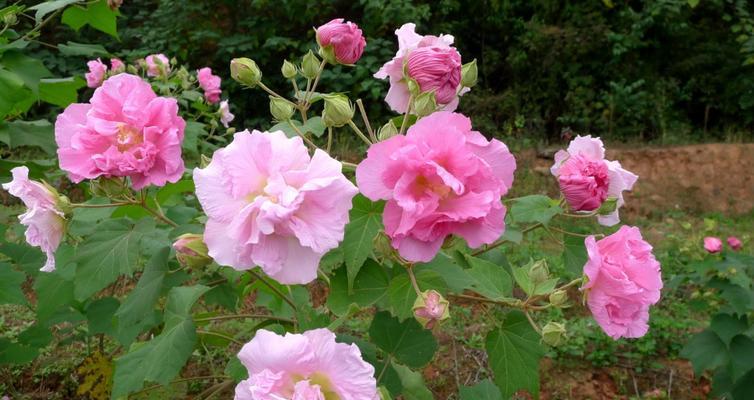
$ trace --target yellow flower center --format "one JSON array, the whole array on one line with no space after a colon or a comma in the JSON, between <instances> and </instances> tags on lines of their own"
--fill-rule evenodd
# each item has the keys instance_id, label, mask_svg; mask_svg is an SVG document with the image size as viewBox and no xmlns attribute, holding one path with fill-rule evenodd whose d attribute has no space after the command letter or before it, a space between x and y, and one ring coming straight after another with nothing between
<instances>
[{"instance_id":1,"label":"yellow flower center","mask_svg":"<svg viewBox=\"0 0 754 400\"><path fill-rule=\"evenodd\" d=\"M125 124L121 124L118 129L118 133L116 135L116 146L118 150L122 152L126 151L135 146L143 142L143 136L139 130L131 126Z\"/></svg>"}]
</instances>

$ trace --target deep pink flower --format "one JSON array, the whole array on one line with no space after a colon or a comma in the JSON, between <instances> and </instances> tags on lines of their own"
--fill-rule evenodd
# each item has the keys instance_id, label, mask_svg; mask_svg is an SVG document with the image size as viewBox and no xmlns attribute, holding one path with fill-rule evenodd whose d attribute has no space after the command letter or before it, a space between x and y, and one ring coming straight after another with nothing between
<instances>
[{"instance_id":1,"label":"deep pink flower","mask_svg":"<svg viewBox=\"0 0 754 400\"><path fill-rule=\"evenodd\" d=\"M125 72L126 68L125 64L119 59L117 58L113 58L110 60L111 66L111 71L115 74Z\"/></svg>"},{"instance_id":2,"label":"deep pink flower","mask_svg":"<svg viewBox=\"0 0 754 400\"><path fill-rule=\"evenodd\" d=\"M732 250L736 251L740 250L742 248L742 244L741 240L734 236L731 236L727 238L727 241L728 245Z\"/></svg>"},{"instance_id":3,"label":"deep pink flower","mask_svg":"<svg viewBox=\"0 0 754 400\"><path fill-rule=\"evenodd\" d=\"M661 266L652 253L652 246L643 240L640 230L635 227L622 226L617 232L598 241L592 236L587 237L585 242L588 253L588 260L584 267L584 273L589 280L581 289L587 291L587 304L595 319L604 331L615 340L622 337L635 338L643 336L648 331L649 306L658 303L663 285L661 278Z\"/></svg>"},{"instance_id":4,"label":"deep pink flower","mask_svg":"<svg viewBox=\"0 0 754 400\"><path fill-rule=\"evenodd\" d=\"M358 190L341 172L342 165L320 149L311 157L300 137L289 138L282 132L243 131L235 134L234 139L227 147L217 150L208 166L202 169L193 169L197 196L208 218L203 236L211 257L220 264L243 270L259 266L271 277L284 284L304 284L316 279L319 261L326 252L338 246L344 235L344 228L348 221L352 198Z\"/></svg>"},{"instance_id":5,"label":"deep pink flower","mask_svg":"<svg viewBox=\"0 0 754 400\"><path fill-rule=\"evenodd\" d=\"M417 80L422 90L437 90L437 99L438 105L442 105L444 111L454 111L458 104L458 96L468 92L468 88L459 89L461 73L461 57L452 45L454 40L453 36L449 35L431 36L421 36L415 32L415 24L407 23L395 31L398 40L399 48L394 58L390 61L384 64L374 76L379 79L390 78L390 87L385 99L392 110L401 113L406 113L410 96L407 82L404 75L404 64L411 59L410 54L417 49L423 49L414 58L414 73L409 70L409 74Z\"/></svg>"},{"instance_id":6,"label":"deep pink flower","mask_svg":"<svg viewBox=\"0 0 754 400\"><path fill-rule=\"evenodd\" d=\"M20 223L27 226L25 235L27 243L33 246L38 247L47 255L47 261L40 271L50 272L55 270L55 260L54 253L63 238L65 231L65 215L59 204L59 195L50 187L38 182L29 180L27 166L14 167L11 171L13 178L11 182L2 184L3 189L7 190L12 195L21 199L27 209L25 213L19 216Z\"/></svg>"},{"instance_id":7,"label":"deep pink flower","mask_svg":"<svg viewBox=\"0 0 754 400\"><path fill-rule=\"evenodd\" d=\"M162 77L167 75L170 71L170 62L168 58L163 54L153 54L149 55L145 58L145 62L147 67L147 75L151 77Z\"/></svg>"},{"instance_id":8,"label":"deep pink flower","mask_svg":"<svg viewBox=\"0 0 754 400\"><path fill-rule=\"evenodd\" d=\"M343 17L332 20L316 29L316 38L321 47L332 46L336 60L342 64L355 64L361 57L365 47L366 42L361 30L355 23L344 21Z\"/></svg>"},{"instance_id":9,"label":"deep pink flower","mask_svg":"<svg viewBox=\"0 0 754 400\"><path fill-rule=\"evenodd\" d=\"M197 76L199 83L203 90L206 98L209 103L216 103L220 101L221 89L220 90L221 82L221 77L212 74L212 71L208 66L198 70Z\"/></svg>"},{"instance_id":10,"label":"deep pink flower","mask_svg":"<svg viewBox=\"0 0 754 400\"><path fill-rule=\"evenodd\" d=\"M588 136L577 136L570 144L567 150L560 150L555 155L555 161L551 169L551 173L558 178L560 188L571 208L575 211L593 211L599 208L606 199L612 198L616 199L616 208L611 214L598 216L598 222L603 225L612 226L619 222L619 209L624 203L622 192L626 189L630 191L637 180L638 176L624 169L618 161L605 160L605 151L601 139Z\"/></svg>"},{"instance_id":11,"label":"deep pink flower","mask_svg":"<svg viewBox=\"0 0 754 400\"><path fill-rule=\"evenodd\" d=\"M704 237L704 247L706 251L712 254L717 253L722 251L723 246L722 239L715 237Z\"/></svg>"},{"instance_id":12,"label":"deep pink flower","mask_svg":"<svg viewBox=\"0 0 754 400\"><path fill-rule=\"evenodd\" d=\"M98 88L103 83L107 70L107 66L99 59L87 61L87 65L90 71L84 75L87 82L87 86L91 88Z\"/></svg>"},{"instance_id":13,"label":"deep pink flower","mask_svg":"<svg viewBox=\"0 0 754 400\"><path fill-rule=\"evenodd\" d=\"M58 116L55 126L55 137L58 147L58 155L61 169L67 171L70 179L75 182L102 176L130 177L134 188L138 190L149 185L163 186L168 182L175 182L182 177L184 165L181 155L181 144L184 134L185 122L178 114L178 105L174 98L157 97L150 85L137 76L124 73L108 78L101 87L95 90L89 104L71 104Z\"/></svg>"},{"instance_id":14,"label":"deep pink flower","mask_svg":"<svg viewBox=\"0 0 754 400\"><path fill-rule=\"evenodd\" d=\"M227 128L229 127L229 123L234 120L234 116L229 109L229 105L227 99L220 102L219 110L220 116L220 120L224 127Z\"/></svg>"},{"instance_id":15,"label":"deep pink flower","mask_svg":"<svg viewBox=\"0 0 754 400\"><path fill-rule=\"evenodd\" d=\"M235 390L235 400L271 400L275 399L312 400L336 399L347 400L379 400L373 366L363 360L359 348L354 344L336 343L334 334L327 329L310 330L300 334L287 333L283 336L260 328L252 340L243 346L238 355L241 362L248 370L249 378L239 383Z\"/></svg>"},{"instance_id":16,"label":"deep pink flower","mask_svg":"<svg viewBox=\"0 0 754 400\"><path fill-rule=\"evenodd\" d=\"M421 119L409 129L405 136L399 135L372 145L365 160L360 163L356 171L357 182L361 193L373 200L387 200L383 216L385 231L402 257L411 261L430 261L438 252L446 237L454 234L464 238L471 248L496 241L505 229L504 219L506 210L500 199L512 185L516 161L503 143L495 139L488 141L481 133L472 130L470 119L460 114L448 112L437 112Z\"/></svg>"}]
</instances>

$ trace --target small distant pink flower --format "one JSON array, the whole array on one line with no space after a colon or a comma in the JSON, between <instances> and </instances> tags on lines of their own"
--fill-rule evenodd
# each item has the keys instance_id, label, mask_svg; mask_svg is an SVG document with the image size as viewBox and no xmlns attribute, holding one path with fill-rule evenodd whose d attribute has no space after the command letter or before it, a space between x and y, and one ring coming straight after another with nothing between
<instances>
[{"instance_id":1,"label":"small distant pink flower","mask_svg":"<svg viewBox=\"0 0 754 400\"><path fill-rule=\"evenodd\" d=\"M488 140L480 133L472 130L470 119L460 114L448 112L437 112L421 119L409 129L405 136L399 135L373 145L369 148L367 158L357 166L356 177L360 192L372 200L387 200L383 215L385 231L402 257L410 261L427 262L434 257L448 236L457 235L465 239L469 246L474 247L493 242L501 236L505 228L504 220L506 209L500 199L512 185L516 162L506 145L496 139Z\"/></svg>"},{"instance_id":2,"label":"small distant pink flower","mask_svg":"<svg viewBox=\"0 0 754 400\"><path fill-rule=\"evenodd\" d=\"M90 71L84 75L87 82L87 86L91 88L96 88L100 86L104 80L107 70L107 66L99 59L87 61L87 65Z\"/></svg>"},{"instance_id":3,"label":"small distant pink flower","mask_svg":"<svg viewBox=\"0 0 754 400\"><path fill-rule=\"evenodd\" d=\"M159 77L166 76L170 71L170 62L168 58L163 54L153 54L149 55L145 58L145 62L147 67L147 75L151 77Z\"/></svg>"},{"instance_id":4,"label":"small distant pink flower","mask_svg":"<svg viewBox=\"0 0 754 400\"><path fill-rule=\"evenodd\" d=\"M404 71L404 66L408 61L409 67L409 75L419 83L421 91L436 90L437 102L446 111L454 111L458 104L458 96L468 92L468 88L460 89L461 71L461 56L452 45L454 40L453 36L449 35L431 36L433 35L422 36L415 32L415 24L407 23L395 31L398 41L399 48L394 58L390 61L384 64L374 76L379 79L390 78L390 87L385 99L392 110L401 113L405 113L408 107L410 95ZM410 56L415 50L419 50L416 55Z\"/></svg>"},{"instance_id":5,"label":"small distant pink flower","mask_svg":"<svg viewBox=\"0 0 754 400\"><path fill-rule=\"evenodd\" d=\"M229 123L234 120L234 115L230 112L229 108L229 104L227 100L220 101L219 111L220 115L220 120L224 127L227 128L229 127Z\"/></svg>"},{"instance_id":6,"label":"small distant pink flower","mask_svg":"<svg viewBox=\"0 0 754 400\"><path fill-rule=\"evenodd\" d=\"M319 261L326 252L337 247L343 238L353 197L358 190L342 173L342 164L320 149L310 157L306 147L300 137L289 138L282 132L243 131L235 134L233 141L226 147L216 151L208 167L194 169L194 178L198 199L208 217L204 237L210 256L218 263L243 271L259 265L266 274L283 284L306 284L316 278Z\"/></svg>"},{"instance_id":7,"label":"small distant pink flower","mask_svg":"<svg viewBox=\"0 0 754 400\"><path fill-rule=\"evenodd\" d=\"M723 244L721 239L716 237L704 237L704 247L706 251L712 254L721 252L723 248Z\"/></svg>"},{"instance_id":8,"label":"small distant pink flower","mask_svg":"<svg viewBox=\"0 0 754 400\"><path fill-rule=\"evenodd\" d=\"M65 233L65 215L59 206L59 195L50 188L38 182L28 180L28 167L22 166L11 169L13 178L11 182L2 184L3 189L7 190L12 195L19 198L27 208L26 212L19 216L20 223L27 226L25 236L28 244L40 248L47 255L47 261L40 271L50 272L55 270L55 261L54 252L58 247Z\"/></svg>"},{"instance_id":9,"label":"small distant pink flower","mask_svg":"<svg viewBox=\"0 0 754 400\"><path fill-rule=\"evenodd\" d=\"M736 251L740 250L742 248L742 244L741 240L734 236L731 236L727 238L727 241L728 245L732 250Z\"/></svg>"},{"instance_id":10,"label":"small distant pink flower","mask_svg":"<svg viewBox=\"0 0 754 400\"><path fill-rule=\"evenodd\" d=\"M337 62L344 64L355 64L361 57L366 45L366 41L360 28L354 23L346 21L342 18L336 18L316 29L316 37L319 44L323 47L332 46Z\"/></svg>"},{"instance_id":11,"label":"small distant pink flower","mask_svg":"<svg viewBox=\"0 0 754 400\"><path fill-rule=\"evenodd\" d=\"M113 58L110 60L111 66L111 71L115 74L125 72L126 68L125 64L119 59L117 58Z\"/></svg>"},{"instance_id":12,"label":"small distant pink flower","mask_svg":"<svg viewBox=\"0 0 754 400\"><path fill-rule=\"evenodd\" d=\"M208 67L204 67L198 71L197 75L199 83L203 90L206 98L209 103L216 103L220 101L221 89L220 90L221 82L221 77L212 74L212 70Z\"/></svg>"},{"instance_id":13,"label":"small distant pink flower","mask_svg":"<svg viewBox=\"0 0 754 400\"><path fill-rule=\"evenodd\" d=\"M334 334L327 329L310 330L300 334L287 333L283 336L261 328L252 340L243 346L238 355L241 362L248 370L249 378L239 383L235 390L235 400L272 400L276 399L307 400L341 399L346 400L379 400L374 367L363 360L360 350L355 344L336 343Z\"/></svg>"},{"instance_id":14,"label":"small distant pink flower","mask_svg":"<svg viewBox=\"0 0 754 400\"><path fill-rule=\"evenodd\" d=\"M631 190L637 180L638 176L622 168L620 162L606 160L604 146L601 139L588 136L577 136L570 144L567 150L560 150L555 155L555 161L551 169L551 173L558 178L559 186L569 205L575 211L593 211L599 208L606 199L613 198L617 201L615 211L607 215L598 215L598 222L603 225L612 226L619 222L619 208L624 204L623 195L624 190Z\"/></svg>"},{"instance_id":15,"label":"small distant pink flower","mask_svg":"<svg viewBox=\"0 0 754 400\"><path fill-rule=\"evenodd\" d=\"M588 253L588 260L584 267L584 273L589 280L581 289L587 291L587 304L595 319L604 331L615 340L622 337L635 338L645 335L648 329L649 307L658 302L663 284L661 278L661 266L652 253L652 246L643 239L640 231L637 227L622 226L617 232L598 241L592 236L587 237L585 242Z\"/></svg>"},{"instance_id":16,"label":"small distant pink flower","mask_svg":"<svg viewBox=\"0 0 754 400\"><path fill-rule=\"evenodd\" d=\"M184 171L184 164L181 155L181 145L184 134L185 122L178 114L178 105L174 98L158 97L147 82L136 76L124 73L108 78L101 87L96 89L89 103L70 104L55 122L55 137L57 144L60 167L67 172L70 179L77 183L85 179L92 179L102 176L130 177L134 188L138 190L149 185L162 186L169 182L175 182L180 179Z\"/></svg>"}]
</instances>

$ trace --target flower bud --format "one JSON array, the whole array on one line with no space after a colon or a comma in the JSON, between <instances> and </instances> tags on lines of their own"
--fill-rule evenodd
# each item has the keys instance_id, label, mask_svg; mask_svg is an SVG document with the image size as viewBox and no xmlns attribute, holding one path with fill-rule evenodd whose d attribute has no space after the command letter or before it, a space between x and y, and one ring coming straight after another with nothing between
<instances>
[{"instance_id":1,"label":"flower bud","mask_svg":"<svg viewBox=\"0 0 754 400\"><path fill-rule=\"evenodd\" d=\"M129 73L134 75L138 75L138 67L135 65L129 65L126 67L126 71Z\"/></svg>"},{"instance_id":2,"label":"flower bud","mask_svg":"<svg viewBox=\"0 0 754 400\"><path fill-rule=\"evenodd\" d=\"M391 120L390 120L378 130L378 138L381 142L388 139L399 134L399 130Z\"/></svg>"},{"instance_id":3,"label":"flower bud","mask_svg":"<svg viewBox=\"0 0 754 400\"><path fill-rule=\"evenodd\" d=\"M210 264L213 260L209 257L207 247L203 240L203 236L199 234L182 234L172 245L176 252L176 257L182 266L190 268L200 268Z\"/></svg>"},{"instance_id":4,"label":"flower bud","mask_svg":"<svg viewBox=\"0 0 754 400\"><path fill-rule=\"evenodd\" d=\"M616 210L617 206L617 198L615 197L608 197L602 204L599 208L597 212L600 215L608 215L612 213Z\"/></svg>"},{"instance_id":5,"label":"flower bud","mask_svg":"<svg viewBox=\"0 0 754 400\"><path fill-rule=\"evenodd\" d=\"M200 168L205 168L211 163L212 159L203 154L200 157Z\"/></svg>"},{"instance_id":6,"label":"flower bud","mask_svg":"<svg viewBox=\"0 0 754 400\"><path fill-rule=\"evenodd\" d=\"M296 66L292 63L286 60L284 60L281 70L282 75L287 79L290 79L295 78L298 72Z\"/></svg>"},{"instance_id":7,"label":"flower bud","mask_svg":"<svg viewBox=\"0 0 754 400\"><path fill-rule=\"evenodd\" d=\"M230 61L230 65L231 77L235 80L243 85L250 87L256 86L262 80L262 74L256 63L252 60L248 58L236 58Z\"/></svg>"},{"instance_id":8,"label":"flower bud","mask_svg":"<svg viewBox=\"0 0 754 400\"><path fill-rule=\"evenodd\" d=\"M314 54L311 50L302 58L301 70L302 76L308 79L314 79L319 72L320 61Z\"/></svg>"},{"instance_id":9,"label":"flower bud","mask_svg":"<svg viewBox=\"0 0 754 400\"><path fill-rule=\"evenodd\" d=\"M441 322L449 318L449 302L438 292L434 290L429 290L421 293L421 296L418 296L413 306L414 315L417 321L424 327L431 330L438 322Z\"/></svg>"},{"instance_id":10,"label":"flower bud","mask_svg":"<svg viewBox=\"0 0 754 400\"><path fill-rule=\"evenodd\" d=\"M556 290L549 295L549 301L552 306L558 307L563 305L567 302L568 298L567 292L563 290Z\"/></svg>"},{"instance_id":11,"label":"flower bud","mask_svg":"<svg viewBox=\"0 0 754 400\"><path fill-rule=\"evenodd\" d=\"M531 265L528 274L531 281L534 285L539 284L549 279L549 271L545 260L539 260Z\"/></svg>"},{"instance_id":12,"label":"flower bud","mask_svg":"<svg viewBox=\"0 0 754 400\"><path fill-rule=\"evenodd\" d=\"M269 96L270 100L270 112L275 120L280 121L285 121L289 120L294 113L294 109L293 104L287 100L279 97L273 96Z\"/></svg>"},{"instance_id":13,"label":"flower bud","mask_svg":"<svg viewBox=\"0 0 754 400\"><path fill-rule=\"evenodd\" d=\"M3 21L4 25L8 26L12 26L16 24L17 22L17 18L16 14L11 12L3 16Z\"/></svg>"},{"instance_id":14,"label":"flower bud","mask_svg":"<svg viewBox=\"0 0 754 400\"><path fill-rule=\"evenodd\" d=\"M331 21L321 26L316 29L316 38L319 45L319 53L329 64L342 64L351 65L357 62L362 55L366 43L361 30L357 25L340 18Z\"/></svg>"},{"instance_id":15,"label":"flower bud","mask_svg":"<svg viewBox=\"0 0 754 400\"><path fill-rule=\"evenodd\" d=\"M414 100L413 108L416 115L420 117L426 116L432 114L437 108L437 104L435 95L435 91L421 92Z\"/></svg>"},{"instance_id":16,"label":"flower bud","mask_svg":"<svg viewBox=\"0 0 754 400\"><path fill-rule=\"evenodd\" d=\"M323 95L324 103L324 108L322 116L323 123L327 127L340 127L346 125L354 117L355 109L349 100L346 96L339 94L331 94L327 95Z\"/></svg>"},{"instance_id":17,"label":"flower bud","mask_svg":"<svg viewBox=\"0 0 754 400\"><path fill-rule=\"evenodd\" d=\"M567 332L564 324L553 322L549 322L542 328L542 340L547 344L551 346L555 347L561 344L565 338Z\"/></svg>"},{"instance_id":18,"label":"flower bud","mask_svg":"<svg viewBox=\"0 0 754 400\"><path fill-rule=\"evenodd\" d=\"M477 62L475 58L474 60L466 64L462 65L461 80L461 85L465 87L471 88L477 84L478 75Z\"/></svg>"}]
</instances>

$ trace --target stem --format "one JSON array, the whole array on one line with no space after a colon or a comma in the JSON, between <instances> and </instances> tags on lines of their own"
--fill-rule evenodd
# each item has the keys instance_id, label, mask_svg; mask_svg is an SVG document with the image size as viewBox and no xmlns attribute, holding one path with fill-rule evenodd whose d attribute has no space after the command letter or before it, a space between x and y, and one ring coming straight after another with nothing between
<instances>
[{"instance_id":1,"label":"stem","mask_svg":"<svg viewBox=\"0 0 754 400\"><path fill-rule=\"evenodd\" d=\"M331 150L332 143L333 137L332 127L328 127L328 134L327 139L326 152L329 154Z\"/></svg>"},{"instance_id":2,"label":"stem","mask_svg":"<svg viewBox=\"0 0 754 400\"><path fill-rule=\"evenodd\" d=\"M261 88L269 94L276 97L280 98L285 99L285 98L269 88L260 81L258 84L260 88Z\"/></svg>"},{"instance_id":3,"label":"stem","mask_svg":"<svg viewBox=\"0 0 754 400\"><path fill-rule=\"evenodd\" d=\"M541 335L542 333L541 329L538 325L533 319L528 311L525 310L524 312L529 322L534 329Z\"/></svg>"},{"instance_id":4,"label":"stem","mask_svg":"<svg viewBox=\"0 0 754 400\"><path fill-rule=\"evenodd\" d=\"M117 207L127 205L131 205L134 203L128 202L119 202L119 203L97 204L74 203L70 203L71 207L76 208L98 208Z\"/></svg>"},{"instance_id":5,"label":"stem","mask_svg":"<svg viewBox=\"0 0 754 400\"><path fill-rule=\"evenodd\" d=\"M361 116L372 142L375 143L379 140L378 139L375 134L371 127L365 108L361 99L356 99L356 103L360 111Z\"/></svg>"},{"instance_id":6,"label":"stem","mask_svg":"<svg viewBox=\"0 0 754 400\"><path fill-rule=\"evenodd\" d=\"M173 227L178 227L178 224L171 220L167 217L160 211L152 209L147 205L145 200L141 199L143 200L139 203L136 204L140 206L159 220Z\"/></svg>"},{"instance_id":7,"label":"stem","mask_svg":"<svg viewBox=\"0 0 754 400\"><path fill-rule=\"evenodd\" d=\"M299 137L300 137L314 150L318 149L318 147L315 143L305 136L305 134L298 129L292 122L291 120L287 120L286 122L294 129Z\"/></svg>"},{"instance_id":8,"label":"stem","mask_svg":"<svg viewBox=\"0 0 754 400\"><path fill-rule=\"evenodd\" d=\"M410 278L411 283L418 297L421 297L421 291L416 280L415 276L413 272L413 266L414 265L410 264L407 267L407 272Z\"/></svg>"},{"instance_id":9,"label":"stem","mask_svg":"<svg viewBox=\"0 0 754 400\"><path fill-rule=\"evenodd\" d=\"M583 237L585 238L589 236L601 237L605 235L599 234L593 234L595 235L577 233L563 230L554 226L551 226L548 228L563 234L568 235L579 237Z\"/></svg>"},{"instance_id":10,"label":"stem","mask_svg":"<svg viewBox=\"0 0 754 400\"><path fill-rule=\"evenodd\" d=\"M349 169L354 170L358 167L358 165L353 163L342 161L341 162L342 166Z\"/></svg>"},{"instance_id":11,"label":"stem","mask_svg":"<svg viewBox=\"0 0 754 400\"><path fill-rule=\"evenodd\" d=\"M46 18L38 25L33 28L22 37L21 40L25 40L29 39L32 35L39 31L47 24L58 15L62 12L64 8L60 8L52 13L51 15Z\"/></svg>"},{"instance_id":12,"label":"stem","mask_svg":"<svg viewBox=\"0 0 754 400\"><path fill-rule=\"evenodd\" d=\"M307 92L305 96L305 104L307 104L308 105L310 100L314 93L319 81L321 74L322 73L327 62L324 60L322 60L318 71L315 77L315 79L311 87Z\"/></svg>"},{"instance_id":13,"label":"stem","mask_svg":"<svg viewBox=\"0 0 754 400\"><path fill-rule=\"evenodd\" d=\"M256 279L260 281L269 288L283 300L291 306L293 310L297 310L296 304L277 288L253 270L249 270L249 273L253 275Z\"/></svg>"},{"instance_id":14,"label":"stem","mask_svg":"<svg viewBox=\"0 0 754 400\"><path fill-rule=\"evenodd\" d=\"M197 380L222 379L227 379L227 376L219 375L214 376L203 376L183 378L172 381L167 385L171 385L177 383L190 381ZM153 390L164 386L158 384L143 389L136 392L130 394L130 396L135 396L139 394Z\"/></svg>"},{"instance_id":15,"label":"stem","mask_svg":"<svg viewBox=\"0 0 754 400\"><path fill-rule=\"evenodd\" d=\"M377 378L377 383L379 384L386 371L392 360L392 355L388 355L387 360L386 358L385 363Z\"/></svg>"},{"instance_id":16,"label":"stem","mask_svg":"<svg viewBox=\"0 0 754 400\"><path fill-rule=\"evenodd\" d=\"M495 248L500 246L509 241L505 239L500 239L487 246L486 247L472 252L472 256L476 256L482 254ZM539 227L544 225L540 224L542 223L538 223L528 227L521 231L522 234L526 233Z\"/></svg>"},{"instance_id":17,"label":"stem","mask_svg":"<svg viewBox=\"0 0 754 400\"><path fill-rule=\"evenodd\" d=\"M358 136L369 146L373 144L355 124L352 120L348 120L348 124L357 135Z\"/></svg>"},{"instance_id":18,"label":"stem","mask_svg":"<svg viewBox=\"0 0 754 400\"><path fill-rule=\"evenodd\" d=\"M413 96L409 96L407 109L402 122L399 133L401 135L403 135L405 131L406 130L408 117L410 113L412 105L413 100Z\"/></svg>"},{"instance_id":19,"label":"stem","mask_svg":"<svg viewBox=\"0 0 754 400\"><path fill-rule=\"evenodd\" d=\"M198 334L202 334L219 337L230 341L236 344L240 345L244 345L244 343L233 338L227 335L221 333L209 331L199 330L197 328L196 333Z\"/></svg>"},{"instance_id":20,"label":"stem","mask_svg":"<svg viewBox=\"0 0 754 400\"><path fill-rule=\"evenodd\" d=\"M487 303L497 304L511 307L516 308L521 308L522 304L520 302L512 302L499 300L495 300L482 297L460 294L453 294L451 293L447 296L457 298L470 300Z\"/></svg>"},{"instance_id":21,"label":"stem","mask_svg":"<svg viewBox=\"0 0 754 400\"><path fill-rule=\"evenodd\" d=\"M591 212L586 214L582 214L564 213L559 214L566 217L575 218L590 218L598 214L595 210L595 212Z\"/></svg>"},{"instance_id":22,"label":"stem","mask_svg":"<svg viewBox=\"0 0 754 400\"><path fill-rule=\"evenodd\" d=\"M266 319L279 321L291 323L295 322L291 319L287 318L261 314L235 314L231 315L222 315L213 317L199 318L194 320L195 322L199 322L218 321L238 318L243 319L247 318L254 319Z\"/></svg>"}]
</instances>

